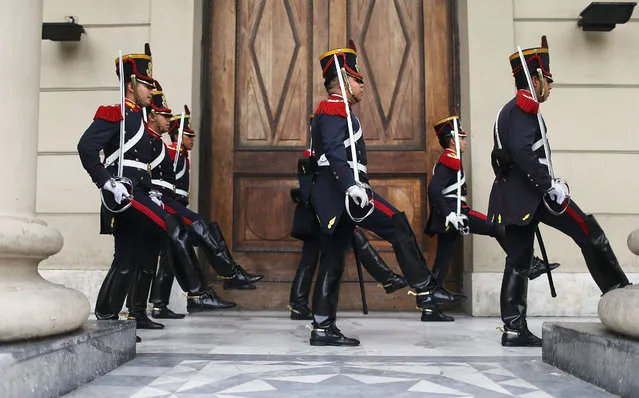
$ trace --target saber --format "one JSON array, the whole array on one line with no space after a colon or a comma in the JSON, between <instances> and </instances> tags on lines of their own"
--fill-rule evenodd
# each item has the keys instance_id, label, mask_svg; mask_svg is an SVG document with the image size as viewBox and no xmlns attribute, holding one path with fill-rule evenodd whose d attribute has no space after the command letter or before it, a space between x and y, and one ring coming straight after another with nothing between
<instances>
[{"instance_id":1,"label":"saber","mask_svg":"<svg viewBox=\"0 0 639 398\"><path fill-rule=\"evenodd\" d=\"M548 259L547 254L543 240L538 225L535 229L535 232L542 255L542 257L546 271L548 279L551 295L554 298L558 296L556 292L552 275L550 268Z\"/></svg>"},{"instance_id":2,"label":"saber","mask_svg":"<svg viewBox=\"0 0 639 398\"><path fill-rule=\"evenodd\" d=\"M547 162L548 173L553 181L557 180L555 176L549 149L545 125L540 112L537 112L537 119L541 134L544 151ZM524 56L521 48L517 46L519 57L527 82L532 97L535 102L539 102L536 95L532 82L532 79ZM542 201L549 212L554 215L561 215L567 210L568 205L564 206L561 203L562 210L558 212L552 209L545 199L545 193ZM568 190L565 201L567 200L570 204L570 194L568 186L563 180L559 179L558 181L564 184Z\"/></svg>"},{"instance_id":3,"label":"saber","mask_svg":"<svg viewBox=\"0 0 639 398\"><path fill-rule=\"evenodd\" d=\"M183 131L184 125L184 118L185 114L183 111L181 115L180 125L178 133L177 144L177 151L176 156L174 160L173 169L175 173L176 171L178 162L182 146Z\"/></svg>"},{"instance_id":4,"label":"saber","mask_svg":"<svg viewBox=\"0 0 639 398\"><path fill-rule=\"evenodd\" d=\"M459 217L461 214L461 166L457 173L457 187L456 215ZM456 155L459 160L461 165L461 153L459 137L459 129L457 121L457 118L453 118L454 135L456 148ZM463 227L459 230L462 235L466 235L470 232L468 227Z\"/></svg>"},{"instance_id":5,"label":"saber","mask_svg":"<svg viewBox=\"0 0 639 398\"><path fill-rule=\"evenodd\" d=\"M122 50L119 50L119 59L120 81L120 104L122 119L120 126L119 147L118 164L118 168L117 177L122 179L123 175L124 145L125 145L125 87L124 78L123 61ZM114 182L112 181L113 186L115 186Z\"/></svg>"},{"instance_id":6,"label":"saber","mask_svg":"<svg viewBox=\"0 0 639 398\"><path fill-rule=\"evenodd\" d=\"M359 177L359 172L357 155L355 147L354 133L351 118L350 109L346 93L345 85L342 74L342 70L339 66L339 62L336 54L333 54L333 57L339 83L341 93L344 104L347 117L347 123L349 134L351 153L353 164L354 179L357 185L364 188L371 188L366 184L361 183ZM368 212L362 218L356 218L351 215L348 194L345 197L345 205L347 212L353 221L357 222L361 222L373 212L374 208L374 202L371 197L367 204L372 204L372 205Z\"/></svg>"},{"instance_id":7,"label":"saber","mask_svg":"<svg viewBox=\"0 0 639 398\"><path fill-rule=\"evenodd\" d=\"M352 245L354 255L356 264L359 283L361 296L362 300L362 308L363 314L368 314L368 310L364 282L363 277L362 266L357 253L356 246L355 236L353 236Z\"/></svg>"}]
</instances>

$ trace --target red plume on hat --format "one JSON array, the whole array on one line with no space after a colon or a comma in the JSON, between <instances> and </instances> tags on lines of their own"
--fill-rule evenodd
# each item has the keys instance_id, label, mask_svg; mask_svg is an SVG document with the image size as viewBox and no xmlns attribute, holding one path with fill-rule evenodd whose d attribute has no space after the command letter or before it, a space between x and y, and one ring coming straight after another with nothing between
<instances>
[{"instance_id":1,"label":"red plume on hat","mask_svg":"<svg viewBox=\"0 0 639 398\"><path fill-rule=\"evenodd\" d=\"M357 50L356 46L353 40L351 39L349 39L348 48L350 48L354 50L354 51L358 51Z\"/></svg>"},{"instance_id":2,"label":"red plume on hat","mask_svg":"<svg viewBox=\"0 0 639 398\"><path fill-rule=\"evenodd\" d=\"M152 55L151 52L149 43L145 43L145 55L151 56Z\"/></svg>"},{"instance_id":3,"label":"red plume on hat","mask_svg":"<svg viewBox=\"0 0 639 398\"><path fill-rule=\"evenodd\" d=\"M190 115L190 111L188 106L186 105L184 105L185 114L188 115Z\"/></svg>"}]
</instances>

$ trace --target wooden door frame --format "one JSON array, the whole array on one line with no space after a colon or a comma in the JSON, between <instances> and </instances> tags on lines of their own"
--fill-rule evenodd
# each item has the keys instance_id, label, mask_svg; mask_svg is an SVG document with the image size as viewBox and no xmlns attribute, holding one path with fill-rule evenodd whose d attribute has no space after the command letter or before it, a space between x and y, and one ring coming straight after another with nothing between
<instances>
[{"instance_id":1,"label":"wooden door frame","mask_svg":"<svg viewBox=\"0 0 639 398\"><path fill-rule=\"evenodd\" d=\"M215 185L211 176L213 171L212 142L213 111L212 106L212 82L211 75L212 59L215 49L213 49L214 15L215 8L212 1L203 1L201 10L202 20L202 37L200 49L201 53L200 78L201 85L200 98L200 110L201 114L198 139L199 143L199 161L198 196L197 200L199 214L206 215L211 215L211 200ZM451 53L449 59L451 72L449 113L461 112L461 82L460 59L458 0L448 0L449 33L451 38L449 49ZM462 266L454 267L457 272L456 278L463 287L463 274L466 267L465 261L464 244L461 249L456 252L453 261ZM291 148L282 148L281 152L288 152ZM231 243L231 251L234 247L234 242ZM348 9L350 0L346 0ZM238 137L232 137L235 143ZM234 207L234 213L238 210Z\"/></svg>"}]
</instances>

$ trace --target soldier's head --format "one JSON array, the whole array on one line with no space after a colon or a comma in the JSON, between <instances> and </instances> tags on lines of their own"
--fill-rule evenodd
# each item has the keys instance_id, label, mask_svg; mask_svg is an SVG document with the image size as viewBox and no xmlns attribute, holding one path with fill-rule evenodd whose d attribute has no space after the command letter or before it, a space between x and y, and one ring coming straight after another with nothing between
<instances>
[{"instance_id":1,"label":"soldier's head","mask_svg":"<svg viewBox=\"0 0 639 398\"><path fill-rule=\"evenodd\" d=\"M459 135L460 151L461 153L465 152L467 143L466 142L467 133L462 128L459 116L450 116L436 122L433 126L435 133L438 138L440 146L445 149L457 150L454 137L455 125L455 120L457 123L457 127Z\"/></svg>"},{"instance_id":2,"label":"soldier's head","mask_svg":"<svg viewBox=\"0 0 639 398\"><path fill-rule=\"evenodd\" d=\"M146 42L144 54L131 54L123 55L122 59L123 67L123 73L121 74L119 65L120 61L119 57L115 59L116 74L120 79L124 78L125 88L125 96L141 107L148 107L151 103L155 80L152 78L152 64L150 46Z\"/></svg>"},{"instance_id":3,"label":"soldier's head","mask_svg":"<svg viewBox=\"0 0 639 398\"><path fill-rule=\"evenodd\" d=\"M355 103L360 102L364 94L364 81L359 69L356 48L353 41L349 40L349 47L332 50L325 53L320 56L320 62L325 88L329 94L341 94L341 89L339 83L338 68L344 82L347 98L350 103ZM336 68L335 61L335 56L340 64Z\"/></svg>"},{"instance_id":4,"label":"soldier's head","mask_svg":"<svg viewBox=\"0 0 639 398\"><path fill-rule=\"evenodd\" d=\"M155 90L152 96L152 101L150 105L147 109L147 113L149 116L149 127L160 134L167 133L171 124L172 112L171 108L168 107L162 88L159 82L155 80Z\"/></svg>"},{"instance_id":5,"label":"soldier's head","mask_svg":"<svg viewBox=\"0 0 639 398\"><path fill-rule=\"evenodd\" d=\"M168 132L171 138L172 142L177 142L181 124L183 130L181 146L187 150L192 150L194 145L194 141L196 134L191 125L191 117L190 110L186 104L184 107L184 119L182 122L182 116L181 114L173 116L171 119L171 124Z\"/></svg>"},{"instance_id":6,"label":"soldier's head","mask_svg":"<svg viewBox=\"0 0 639 398\"><path fill-rule=\"evenodd\" d=\"M518 52L513 53L509 58L517 89L521 89L530 90L527 78L525 73L527 69L531 78L531 82L539 103L546 101L549 97L553 81L552 73L550 71L550 61L549 50L546 36L542 36L540 47L521 50L527 66L526 70L522 66L521 58Z\"/></svg>"}]
</instances>

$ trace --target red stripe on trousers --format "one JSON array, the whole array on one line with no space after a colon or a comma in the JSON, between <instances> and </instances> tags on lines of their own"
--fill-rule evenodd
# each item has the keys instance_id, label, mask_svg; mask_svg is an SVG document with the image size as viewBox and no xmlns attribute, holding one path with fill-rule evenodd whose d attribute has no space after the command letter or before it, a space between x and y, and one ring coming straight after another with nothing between
<instances>
[{"instance_id":1,"label":"red stripe on trousers","mask_svg":"<svg viewBox=\"0 0 639 398\"><path fill-rule=\"evenodd\" d=\"M132 201L132 206L136 209L141 212L166 231L167 229L165 221L155 213L147 207L141 203L135 200Z\"/></svg>"},{"instance_id":2,"label":"red stripe on trousers","mask_svg":"<svg viewBox=\"0 0 639 398\"><path fill-rule=\"evenodd\" d=\"M579 216L577 212L569 205L566 209L567 214L576 221L587 237L589 235L589 231L585 223L585 220Z\"/></svg>"},{"instance_id":3,"label":"red stripe on trousers","mask_svg":"<svg viewBox=\"0 0 639 398\"><path fill-rule=\"evenodd\" d=\"M378 209L384 213L388 216L391 217L393 216L394 212L384 204L376 200L374 200L374 207Z\"/></svg>"},{"instance_id":4,"label":"red stripe on trousers","mask_svg":"<svg viewBox=\"0 0 639 398\"><path fill-rule=\"evenodd\" d=\"M469 215L479 218L483 220L487 220L487 216L482 213L473 210L469 210Z\"/></svg>"},{"instance_id":5,"label":"red stripe on trousers","mask_svg":"<svg viewBox=\"0 0 639 398\"><path fill-rule=\"evenodd\" d=\"M168 212L172 214L176 214L177 212L177 211L165 204L164 207L164 209ZM183 216L182 217L183 219L187 225L193 224L192 223L192 221L187 218Z\"/></svg>"}]
</instances>

